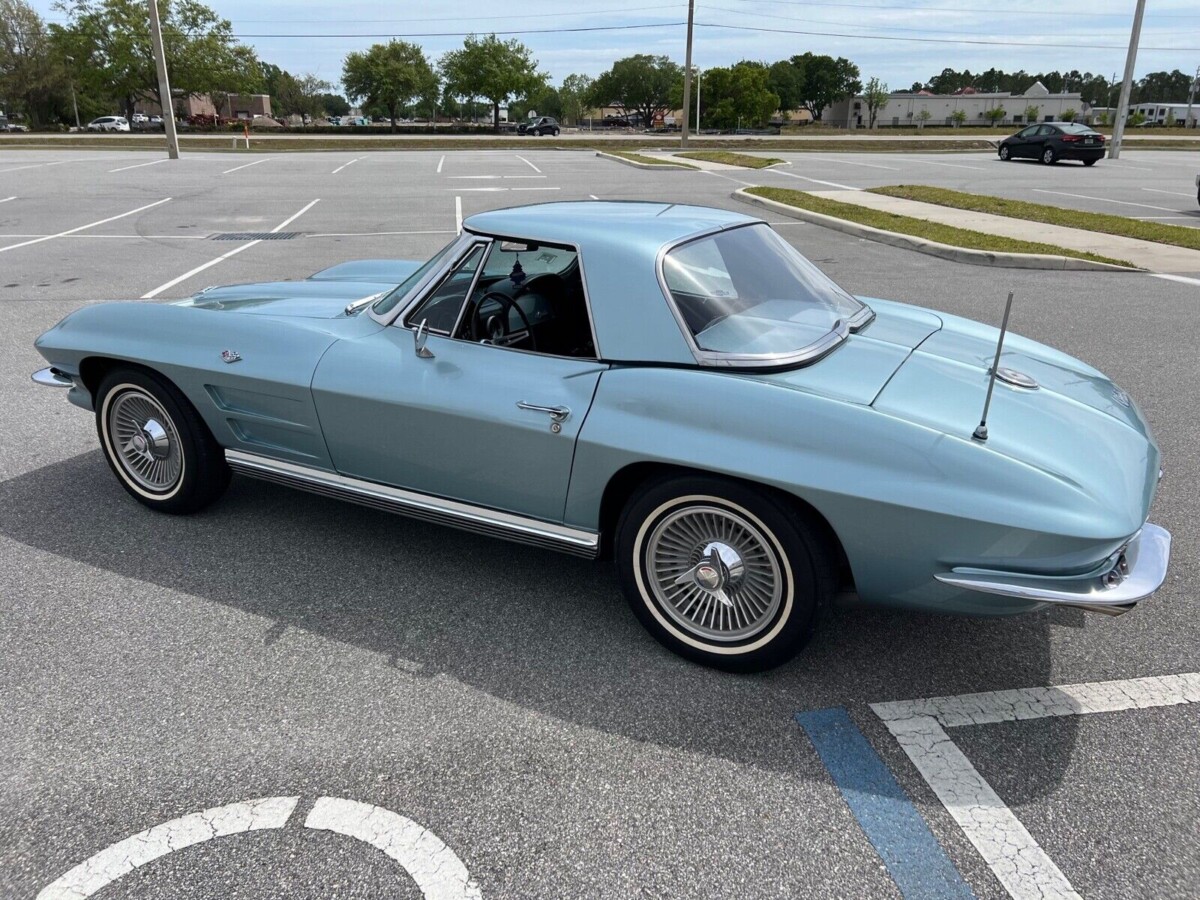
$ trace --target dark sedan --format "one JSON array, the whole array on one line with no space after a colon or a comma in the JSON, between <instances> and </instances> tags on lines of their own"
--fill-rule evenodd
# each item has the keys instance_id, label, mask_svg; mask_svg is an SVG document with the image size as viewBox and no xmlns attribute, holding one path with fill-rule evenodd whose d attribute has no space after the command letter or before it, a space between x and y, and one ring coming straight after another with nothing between
<instances>
[{"instance_id":1,"label":"dark sedan","mask_svg":"<svg viewBox=\"0 0 1200 900\"><path fill-rule=\"evenodd\" d=\"M1088 126L1071 122L1055 122L1031 125L1001 142L998 152L1001 160L1008 160L1022 157L1037 159L1048 165L1064 159L1081 161L1087 166L1091 166L1105 154L1105 137Z\"/></svg>"}]
</instances>

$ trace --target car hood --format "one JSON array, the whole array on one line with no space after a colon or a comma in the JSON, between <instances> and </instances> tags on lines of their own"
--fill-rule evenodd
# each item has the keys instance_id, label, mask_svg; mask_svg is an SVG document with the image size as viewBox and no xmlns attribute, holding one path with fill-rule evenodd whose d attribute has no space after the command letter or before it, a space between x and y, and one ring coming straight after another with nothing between
<instances>
[{"instance_id":1,"label":"car hood","mask_svg":"<svg viewBox=\"0 0 1200 900\"><path fill-rule=\"evenodd\" d=\"M997 378L988 416L986 443L971 438L981 418L999 330L967 319L942 315L942 328L920 343L894 373L872 404L875 410L977 445L982 451L1000 454L1064 482L1130 516L1131 530L1139 526L1151 502L1159 469L1159 453L1146 420L1130 397L1099 371L1057 350L1011 333L1006 336L999 367L1028 375L1038 384L1035 388L1016 387Z\"/></svg>"},{"instance_id":2,"label":"car hood","mask_svg":"<svg viewBox=\"0 0 1200 900\"><path fill-rule=\"evenodd\" d=\"M203 309L246 314L314 318L333 318L346 315L346 307L358 301L384 294L397 285L390 282L306 280L223 286L207 289L176 305Z\"/></svg>"}]
</instances>

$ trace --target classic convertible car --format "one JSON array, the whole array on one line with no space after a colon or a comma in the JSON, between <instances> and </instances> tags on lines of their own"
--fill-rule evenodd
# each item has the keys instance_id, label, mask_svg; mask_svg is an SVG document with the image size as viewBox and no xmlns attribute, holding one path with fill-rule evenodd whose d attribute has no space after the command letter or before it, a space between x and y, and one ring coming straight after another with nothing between
<instances>
[{"instance_id":1,"label":"classic convertible car","mask_svg":"<svg viewBox=\"0 0 1200 900\"><path fill-rule=\"evenodd\" d=\"M1119 614L1154 592L1165 578L1171 536L1146 520L1160 474L1158 450L1135 403L1099 371L1048 347L1009 334L993 379L997 329L914 306L848 295L761 220L728 211L662 203L569 202L487 212L466 220L461 234L425 263L373 260L344 263L300 281L217 287L172 304L118 303L82 307L37 339L48 364L33 380L66 388L69 401L94 413L102 450L119 483L144 506L170 513L191 513L217 500L236 473L473 531L588 557L613 557L632 610L660 642L695 661L734 670L763 669L788 659L806 642L837 590L853 590L866 602L915 609L1002 615L1059 605ZM975 431L990 384L994 387L986 433Z\"/></svg>"}]
</instances>

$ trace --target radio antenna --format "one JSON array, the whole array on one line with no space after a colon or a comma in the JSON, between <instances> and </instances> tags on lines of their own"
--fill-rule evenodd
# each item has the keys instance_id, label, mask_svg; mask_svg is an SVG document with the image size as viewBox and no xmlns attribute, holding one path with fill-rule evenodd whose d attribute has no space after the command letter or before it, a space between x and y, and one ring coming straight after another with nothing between
<instances>
[{"instance_id":1,"label":"radio antenna","mask_svg":"<svg viewBox=\"0 0 1200 900\"><path fill-rule=\"evenodd\" d=\"M1014 296L1014 292L1010 290L1008 295L993 364L990 371L990 375L986 397L980 423L973 432L973 438L980 441L988 440L987 418L995 382L997 376L1002 349L1007 329Z\"/></svg>"}]
</instances>

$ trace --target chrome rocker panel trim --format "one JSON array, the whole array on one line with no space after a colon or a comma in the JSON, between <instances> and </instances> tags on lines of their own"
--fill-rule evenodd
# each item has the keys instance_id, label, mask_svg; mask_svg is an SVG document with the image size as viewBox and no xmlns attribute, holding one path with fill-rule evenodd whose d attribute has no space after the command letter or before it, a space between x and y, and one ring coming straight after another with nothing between
<instances>
[{"instance_id":1,"label":"chrome rocker panel trim","mask_svg":"<svg viewBox=\"0 0 1200 900\"><path fill-rule=\"evenodd\" d=\"M596 558L599 553L599 534L592 532L387 486L227 448L225 458L232 470L240 474L426 521L503 539L554 550L586 558Z\"/></svg>"},{"instance_id":2,"label":"chrome rocker panel trim","mask_svg":"<svg viewBox=\"0 0 1200 900\"><path fill-rule=\"evenodd\" d=\"M1042 576L960 569L934 576L939 582L964 589L1051 604L1082 608L1089 611L1117 615L1127 612L1158 589L1165 579L1170 557L1171 535L1167 530L1147 522L1121 553L1099 572L1072 578ZM1110 585L1106 583L1122 558L1125 564L1124 576Z\"/></svg>"},{"instance_id":3,"label":"chrome rocker panel trim","mask_svg":"<svg viewBox=\"0 0 1200 900\"><path fill-rule=\"evenodd\" d=\"M40 385L53 387L70 388L74 386L73 380L66 374L52 367L46 367L33 373L31 377L34 382Z\"/></svg>"}]
</instances>

